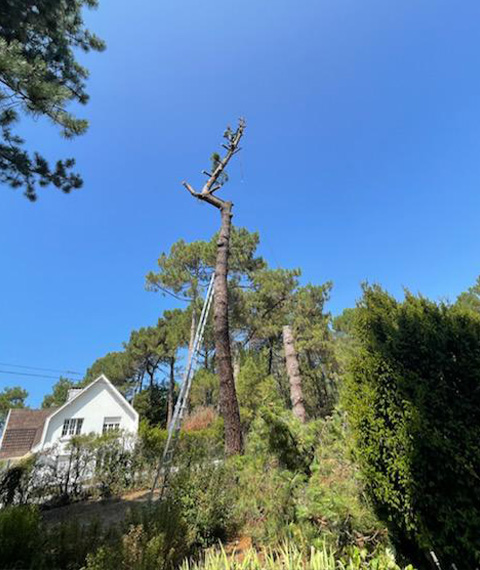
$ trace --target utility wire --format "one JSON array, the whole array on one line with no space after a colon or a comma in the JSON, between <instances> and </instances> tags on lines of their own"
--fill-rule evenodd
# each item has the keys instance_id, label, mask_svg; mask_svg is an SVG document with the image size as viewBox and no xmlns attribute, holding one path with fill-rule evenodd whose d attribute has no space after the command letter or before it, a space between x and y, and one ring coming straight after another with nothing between
<instances>
[{"instance_id":1,"label":"utility wire","mask_svg":"<svg viewBox=\"0 0 480 570\"><path fill-rule=\"evenodd\" d=\"M19 376L36 377L55 379L58 380L58 376L39 374L33 373L29 373L12 371L4 370L0 370L0 373L3 374L15 375Z\"/></svg>"},{"instance_id":2,"label":"utility wire","mask_svg":"<svg viewBox=\"0 0 480 570\"><path fill-rule=\"evenodd\" d=\"M65 370L46 368L38 367L34 366L20 365L1 362L0 361L0 366L4 366L20 368L35 370L38 370L50 372L55 372L76 375L82 375L82 373L77 372L69 370Z\"/></svg>"}]
</instances>

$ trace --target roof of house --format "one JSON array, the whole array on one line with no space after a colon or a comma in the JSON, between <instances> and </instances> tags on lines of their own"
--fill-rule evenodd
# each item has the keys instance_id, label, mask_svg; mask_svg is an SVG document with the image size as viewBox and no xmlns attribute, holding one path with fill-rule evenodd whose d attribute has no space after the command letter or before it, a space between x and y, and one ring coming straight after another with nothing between
<instances>
[{"instance_id":1,"label":"roof of house","mask_svg":"<svg viewBox=\"0 0 480 570\"><path fill-rule=\"evenodd\" d=\"M105 375L101 375L89 385L70 394L70 398L61 406L37 410L17 409L11 409L8 414L3 434L0 440L0 460L21 458L31 451L35 452L42 448L43 440L51 418L72 404L78 397L91 389L96 383L103 382L109 388L121 404L130 410L138 421L138 413Z\"/></svg>"},{"instance_id":2,"label":"roof of house","mask_svg":"<svg viewBox=\"0 0 480 570\"><path fill-rule=\"evenodd\" d=\"M47 408L38 410L20 409L11 409L9 412L3 435L1 442L0 453L0 459L8 459L22 457L25 455L40 441L46 419L55 412L58 408Z\"/></svg>"},{"instance_id":3,"label":"roof of house","mask_svg":"<svg viewBox=\"0 0 480 570\"><path fill-rule=\"evenodd\" d=\"M54 411L47 419L45 423L41 438L40 439L38 448L41 448L43 444L50 420L57 414L61 413L81 396L93 388L96 384L103 383L111 392L117 400L124 408L128 409L130 413L132 413L138 424L139 414L114 385L110 381L104 374L102 374L83 389L79 390L61 406ZM37 448L33 451L37 451Z\"/></svg>"}]
</instances>

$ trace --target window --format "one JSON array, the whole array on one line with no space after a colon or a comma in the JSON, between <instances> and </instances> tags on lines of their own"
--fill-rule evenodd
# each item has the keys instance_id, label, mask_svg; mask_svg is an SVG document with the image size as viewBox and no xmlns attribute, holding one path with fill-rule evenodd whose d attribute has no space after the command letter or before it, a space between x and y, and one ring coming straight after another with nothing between
<instances>
[{"instance_id":1,"label":"window","mask_svg":"<svg viewBox=\"0 0 480 570\"><path fill-rule=\"evenodd\" d=\"M71 436L80 434L83 422L83 418L73 418L71 419L65 419L64 422L62 432L62 436Z\"/></svg>"},{"instance_id":2,"label":"window","mask_svg":"<svg viewBox=\"0 0 480 570\"><path fill-rule=\"evenodd\" d=\"M121 418L119 417L106 417L104 418L103 429L103 433L105 433L113 431L118 431L120 428L120 424Z\"/></svg>"}]
</instances>

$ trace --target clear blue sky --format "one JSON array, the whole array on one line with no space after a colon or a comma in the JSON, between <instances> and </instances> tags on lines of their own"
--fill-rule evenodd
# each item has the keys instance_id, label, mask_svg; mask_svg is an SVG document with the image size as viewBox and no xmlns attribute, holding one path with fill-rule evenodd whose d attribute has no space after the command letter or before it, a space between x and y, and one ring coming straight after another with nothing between
<instances>
[{"instance_id":1,"label":"clear blue sky","mask_svg":"<svg viewBox=\"0 0 480 570\"><path fill-rule=\"evenodd\" d=\"M243 152L230 170L231 181L223 193L235 202L235 223L261 232L262 252L273 266L302 267L305 282L333 281L332 313L355 304L361 280L377 281L398 296L404 286L433 298L453 298L480 274L480 5L479 1L405 0L275 0L202 0L101 0L101 9L88 15L89 26L108 42L106 53L81 56L91 71L89 105L80 111L92 121L88 134L74 141L65 141L46 123L20 125L30 144L52 157L75 156L86 185L69 197L51 189L42 190L35 205L7 187L0 190L0 248L2 267L0 362L83 372L96 358L119 348L132 329L154 323L170 300L144 291L144 275L155 267L157 256L178 239L208 239L218 226L218 214L210 207L196 204L179 184L184 178L197 185L227 123L244 114L248 123ZM21 384L31 393L29 403L36 406L55 380L0 374L0 387Z\"/></svg>"}]
</instances>

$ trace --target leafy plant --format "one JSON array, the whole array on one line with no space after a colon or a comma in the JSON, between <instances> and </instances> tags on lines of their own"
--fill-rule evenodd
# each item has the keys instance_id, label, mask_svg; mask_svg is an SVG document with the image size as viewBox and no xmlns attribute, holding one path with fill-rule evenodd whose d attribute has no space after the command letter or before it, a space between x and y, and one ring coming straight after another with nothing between
<instances>
[{"instance_id":1,"label":"leafy plant","mask_svg":"<svg viewBox=\"0 0 480 570\"><path fill-rule=\"evenodd\" d=\"M433 549L445 565L456 564L457 568L475 568L480 560L480 487L478 483L480 468L480 394L479 388L480 366L480 317L472 311L432 302L407 292L404 302L399 302L378 287L365 287L363 298L355 312L355 328L358 344L350 368L344 399L354 431L356 444L356 457L362 469L369 493L380 515L390 528L392 537L405 555L421 564L422 551Z\"/></svg>"},{"instance_id":2,"label":"leafy plant","mask_svg":"<svg viewBox=\"0 0 480 570\"><path fill-rule=\"evenodd\" d=\"M34 568L36 563L40 561L43 549L44 540L40 528L40 516L37 508L30 506L23 505L21 506L10 506L0 510L0 567L5 569L12 568Z\"/></svg>"},{"instance_id":3,"label":"leafy plant","mask_svg":"<svg viewBox=\"0 0 480 570\"><path fill-rule=\"evenodd\" d=\"M237 556L235 552L229 555L223 548L207 551L202 561L198 562L185 561L180 570L315 570L402 570L395 562L393 554L388 550L380 552L373 558L367 558L362 551L356 550L351 557L344 559L336 558L332 551L326 548L311 548L307 554L303 553L294 543L285 543L279 548L274 550L270 549L257 550L250 549ZM413 570L413 566L408 566L403 570Z\"/></svg>"},{"instance_id":4,"label":"leafy plant","mask_svg":"<svg viewBox=\"0 0 480 570\"><path fill-rule=\"evenodd\" d=\"M172 499L179 507L182 518L188 526L191 543L196 546L205 547L227 539L237 529L235 473L229 465L215 464L210 462L199 465L194 465L189 469L181 469L172 480L170 492Z\"/></svg>"}]
</instances>

